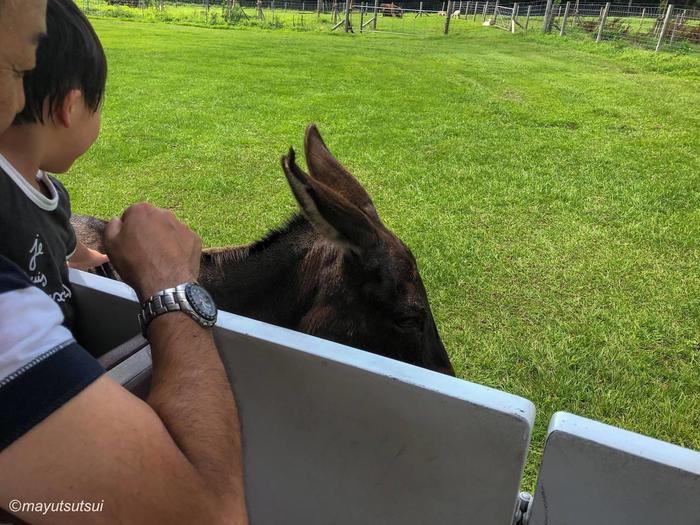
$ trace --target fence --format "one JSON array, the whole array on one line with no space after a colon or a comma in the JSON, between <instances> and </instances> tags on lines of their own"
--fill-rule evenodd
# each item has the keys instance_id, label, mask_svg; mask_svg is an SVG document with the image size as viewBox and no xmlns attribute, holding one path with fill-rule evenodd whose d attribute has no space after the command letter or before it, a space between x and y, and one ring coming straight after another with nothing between
<instances>
[{"instance_id":1,"label":"fence","mask_svg":"<svg viewBox=\"0 0 700 525\"><path fill-rule=\"evenodd\" d=\"M547 32L555 32L561 36L587 34L597 42L615 40L623 40L642 47L658 51L662 49L685 49L697 51L700 46L700 10L687 8L677 8L670 4L665 7L651 6L616 5L609 3L599 3L583 4L578 1L570 1L555 6L551 1L546 4L527 5L528 11L540 30Z\"/></svg>"},{"instance_id":2,"label":"fence","mask_svg":"<svg viewBox=\"0 0 700 525\"><path fill-rule=\"evenodd\" d=\"M458 34L473 31L476 26L486 25L512 32L541 31L574 37L589 38L597 42L619 40L649 49L660 50L664 49L694 51L700 50L700 10L683 7L602 3L584 3L578 0L556 3L552 0L509 4L497 0L453 1L410 1L399 4L374 1L288 0L197 0L184 1L144 0L82 0L82 7L89 15L171 22L193 23L216 26L249 25L270 28L285 27L306 30L340 31L356 33L378 32L420 35Z\"/></svg>"},{"instance_id":3,"label":"fence","mask_svg":"<svg viewBox=\"0 0 700 525\"><path fill-rule=\"evenodd\" d=\"M81 7L89 16L123 18L136 20L190 23L214 26L255 26L269 28L289 28L307 30L338 31L351 33L382 32L421 35L444 34L451 19L445 16L449 2L424 2L406 3L401 6L376 2L345 2L325 0L206 0L175 1L147 0L80 0ZM453 12L460 11L460 20L465 21L464 14L468 8L471 17L476 2L454 2ZM467 30L466 25L460 26L453 24L449 29L450 34ZM481 18L474 17L474 21L481 23ZM478 16L482 15L481 7Z\"/></svg>"}]
</instances>

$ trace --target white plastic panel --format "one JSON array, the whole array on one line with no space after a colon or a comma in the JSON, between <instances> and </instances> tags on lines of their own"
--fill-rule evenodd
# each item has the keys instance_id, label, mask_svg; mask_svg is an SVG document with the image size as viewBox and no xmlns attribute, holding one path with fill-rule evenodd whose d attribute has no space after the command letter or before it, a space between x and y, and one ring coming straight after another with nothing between
<instances>
[{"instance_id":1,"label":"white plastic panel","mask_svg":"<svg viewBox=\"0 0 700 525\"><path fill-rule=\"evenodd\" d=\"M136 293L126 284L77 270L70 269L70 278L74 293L74 301L76 308L76 317L81 320L77 323L75 336L82 345L94 355L98 356L126 341L136 334L140 333L140 328L137 317L139 309Z\"/></svg>"},{"instance_id":2,"label":"white plastic panel","mask_svg":"<svg viewBox=\"0 0 700 525\"><path fill-rule=\"evenodd\" d=\"M245 441L248 497L253 524L450 524L511 525L534 416L534 407L528 400L336 344L236 316L223 314L216 338L241 407Z\"/></svg>"},{"instance_id":3,"label":"white plastic panel","mask_svg":"<svg viewBox=\"0 0 700 525\"><path fill-rule=\"evenodd\" d=\"M529 401L509 394L264 323L222 312L214 334L238 400L244 436L247 497L251 519L255 525L368 524L454 524L511 525L534 417L534 406ZM129 315L121 289L86 292L91 283L103 284L88 276L77 290L89 311L94 300L104 305L114 302L119 312L109 316L113 323ZM119 365L114 371L122 382L141 381L150 364L144 351Z\"/></svg>"},{"instance_id":4,"label":"white plastic panel","mask_svg":"<svg viewBox=\"0 0 700 525\"><path fill-rule=\"evenodd\" d=\"M550 425L529 525L700 525L700 453L671 444L564 412L553 415Z\"/></svg>"}]
</instances>

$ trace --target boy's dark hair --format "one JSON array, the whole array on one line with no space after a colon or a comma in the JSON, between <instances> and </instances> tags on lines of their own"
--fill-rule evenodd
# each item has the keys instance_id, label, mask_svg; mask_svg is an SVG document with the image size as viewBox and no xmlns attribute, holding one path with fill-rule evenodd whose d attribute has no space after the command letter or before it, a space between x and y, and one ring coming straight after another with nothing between
<instances>
[{"instance_id":1,"label":"boy's dark hair","mask_svg":"<svg viewBox=\"0 0 700 525\"><path fill-rule=\"evenodd\" d=\"M48 36L41 41L37 51L36 68L25 75L24 86L26 97L25 109L15 117L15 124L43 123L44 103L48 104L48 117L52 118L54 111L72 89L81 89L87 107L94 112L98 110L103 100L107 74L107 64L103 48L93 28L83 13L72 0L48 0L46 21Z\"/></svg>"}]
</instances>

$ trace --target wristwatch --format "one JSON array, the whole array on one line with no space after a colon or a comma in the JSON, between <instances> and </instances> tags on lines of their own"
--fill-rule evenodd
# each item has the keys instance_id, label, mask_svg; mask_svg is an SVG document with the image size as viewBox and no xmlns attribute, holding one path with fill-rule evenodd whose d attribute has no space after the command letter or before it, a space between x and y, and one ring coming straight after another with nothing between
<instances>
[{"instance_id":1,"label":"wristwatch","mask_svg":"<svg viewBox=\"0 0 700 525\"><path fill-rule=\"evenodd\" d=\"M217 308L210 294L200 285L196 282L189 282L163 290L155 294L145 301L139 314L139 320L142 330L145 336L147 327L154 318L165 313L181 311L188 315L203 327L211 327L216 323L217 315Z\"/></svg>"}]
</instances>

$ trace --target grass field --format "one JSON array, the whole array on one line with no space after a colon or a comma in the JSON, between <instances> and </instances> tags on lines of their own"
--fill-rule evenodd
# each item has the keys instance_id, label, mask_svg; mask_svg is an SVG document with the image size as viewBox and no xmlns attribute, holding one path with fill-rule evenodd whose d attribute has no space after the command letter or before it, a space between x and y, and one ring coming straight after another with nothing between
<instances>
[{"instance_id":1,"label":"grass field","mask_svg":"<svg viewBox=\"0 0 700 525\"><path fill-rule=\"evenodd\" d=\"M460 377L523 396L536 403L538 417L526 474L526 488L533 488L549 416L556 410L565 410L700 450L700 179L699 58L651 53L539 36L516 36L479 27L456 38L408 38L385 35L342 35L307 32L249 30L232 31L95 19L109 59L110 71L101 139L63 180L72 193L74 211L110 218L135 201L146 200L171 208L201 234L208 247L254 241L297 210L278 163L290 144L300 149L305 125L317 121L331 149L366 186L386 224L414 249L443 339Z\"/></svg>"}]
</instances>

